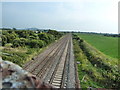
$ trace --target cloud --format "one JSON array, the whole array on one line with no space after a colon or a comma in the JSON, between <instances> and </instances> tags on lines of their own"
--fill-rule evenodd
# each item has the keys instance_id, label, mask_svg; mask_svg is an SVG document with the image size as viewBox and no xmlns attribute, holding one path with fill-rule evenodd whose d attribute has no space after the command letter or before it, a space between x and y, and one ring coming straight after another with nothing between
<instances>
[{"instance_id":1,"label":"cloud","mask_svg":"<svg viewBox=\"0 0 120 90\"><path fill-rule=\"evenodd\" d=\"M17 26L22 27L27 26L25 27L30 27L47 28L51 28L60 30L65 29L70 30L74 29L75 30L89 31L106 32L117 32L118 30L117 23L118 25L118 11L117 4L118 4L117 0L79 0L75 0L73 1L69 1L63 2L61 1L56 3L54 2L50 2L40 3L42 2L36 3L39 5L37 5L34 3L26 3L23 7L23 5L16 4L11 10L8 8L9 9L5 15L6 15L6 18L10 18L5 20L10 26L14 25L14 27ZM13 19L12 24L11 21L11 17L10 17L11 15ZM30 7L27 7L26 4L31 5ZM11 5L10 7L12 7ZM19 9L18 7L19 5ZM8 14L9 16L7 16Z\"/></svg>"}]
</instances>

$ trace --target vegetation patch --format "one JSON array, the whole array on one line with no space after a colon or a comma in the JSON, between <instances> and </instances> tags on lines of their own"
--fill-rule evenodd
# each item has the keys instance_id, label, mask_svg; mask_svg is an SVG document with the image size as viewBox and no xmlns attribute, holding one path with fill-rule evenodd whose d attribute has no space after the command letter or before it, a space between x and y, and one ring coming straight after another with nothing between
<instances>
[{"instance_id":1,"label":"vegetation patch","mask_svg":"<svg viewBox=\"0 0 120 90\"><path fill-rule=\"evenodd\" d=\"M110 57L118 59L118 38L120 37L114 37L110 36L112 37L108 36L110 37L104 35L94 34L89 34L81 33L76 34L81 38L86 41L93 46L106 55Z\"/></svg>"},{"instance_id":2,"label":"vegetation patch","mask_svg":"<svg viewBox=\"0 0 120 90\"><path fill-rule=\"evenodd\" d=\"M120 72L118 70L118 65L117 67L118 61L117 59L112 59L105 56L107 55L105 55L96 49L86 42L84 40L80 39L80 37L76 35L73 35L74 43L74 47L75 59L81 63L79 64L78 65L79 78L81 82L81 87L84 88L92 87L95 88L119 88L118 82L119 84L120 82L120 77L119 79L120 75L119 77Z\"/></svg>"},{"instance_id":3,"label":"vegetation patch","mask_svg":"<svg viewBox=\"0 0 120 90\"><path fill-rule=\"evenodd\" d=\"M8 60L21 66L26 62L32 58L37 55L44 50L46 46L47 46L51 43L58 39L62 36L62 33L60 33L54 30L50 30L47 32L36 31L26 30L2 30L2 37L1 35L2 42L2 46L1 48L2 52L2 56L3 60Z\"/></svg>"}]
</instances>

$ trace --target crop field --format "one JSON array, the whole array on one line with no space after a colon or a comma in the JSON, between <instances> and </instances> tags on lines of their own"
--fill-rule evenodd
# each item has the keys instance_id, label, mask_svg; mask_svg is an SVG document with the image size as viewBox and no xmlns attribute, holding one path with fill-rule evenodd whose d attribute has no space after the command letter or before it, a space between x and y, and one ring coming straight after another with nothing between
<instances>
[{"instance_id":1,"label":"crop field","mask_svg":"<svg viewBox=\"0 0 120 90\"><path fill-rule=\"evenodd\" d=\"M78 36L86 41L93 46L106 55L111 57L114 58L118 58L118 37L109 37L101 35L93 34L77 34Z\"/></svg>"}]
</instances>

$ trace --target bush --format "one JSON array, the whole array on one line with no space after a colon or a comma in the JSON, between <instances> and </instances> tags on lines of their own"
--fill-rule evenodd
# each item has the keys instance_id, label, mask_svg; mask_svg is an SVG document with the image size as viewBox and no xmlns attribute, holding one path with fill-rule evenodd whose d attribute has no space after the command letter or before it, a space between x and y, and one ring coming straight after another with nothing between
<instances>
[{"instance_id":1,"label":"bush","mask_svg":"<svg viewBox=\"0 0 120 90\"><path fill-rule=\"evenodd\" d=\"M18 39L14 39L13 42L13 47L20 47L18 46L24 47L26 45L27 41L27 39L23 38L16 38Z\"/></svg>"},{"instance_id":2,"label":"bush","mask_svg":"<svg viewBox=\"0 0 120 90\"><path fill-rule=\"evenodd\" d=\"M38 35L39 39L44 41L48 44L49 43L49 39L47 34L45 33L39 33Z\"/></svg>"},{"instance_id":3,"label":"bush","mask_svg":"<svg viewBox=\"0 0 120 90\"><path fill-rule=\"evenodd\" d=\"M32 40L29 42L29 46L32 48L42 48L44 46L44 42L41 40Z\"/></svg>"},{"instance_id":4,"label":"bush","mask_svg":"<svg viewBox=\"0 0 120 90\"><path fill-rule=\"evenodd\" d=\"M15 38L16 40L17 36L15 33L10 33L12 34L8 34L7 37L7 43L12 43Z\"/></svg>"},{"instance_id":5,"label":"bush","mask_svg":"<svg viewBox=\"0 0 120 90\"><path fill-rule=\"evenodd\" d=\"M2 37L2 46L4 46L7 42L7 37L4 35L2 35L1 39Z\"/></svg>"},{"instance_id":6,"label":"bush","mask_svg":"<svg viewBox=\"0 0 120 90\"><path fill-rule=\"evenodd\" d=\"M13 46L11 47L15 47L13 48L18 47L20 46L20 42L21 42L19 38L15 39L13 41Z\"/></svg>"},{"instance_id":7,"label":"bush","mask_svg":"<svg viewBox=\"0 0 120 90\"><path fill-rule=\"evenodd\" d=\"M63 35L59 32L54 30L50 30L49 29L48 34L51 34L56 37L54 38L57 39L61 37Z\"/></svg>"},{"instance_id":8,"label":"bush","mask_svg":"<svg viewBox=\"0 0 120 90\"><path fill-rule=\"evenodd\" d=\"M55 37L53 35L49 34L48 35L49 42L51 42L55 40Z\"/></svg>"},{"instance_id":9,"label":"bush","mask_svg":"<svg viewBox=\"0 0 120 90\"><path fill-rule=\"evenodd\" d=\"M29 35L30 31L25 30L21 30L17 31L16 29L15 33L18 34L20 38L29 38Z\"/></svg>"},{"instance_id":10,"label":"bush","mask_svg":"<svg viewBox=\"0 0 120 90\"><path fill-rule=\"evenodd\" d=\"M38 37L34 35L35 36L29 36L29 39L38 39Z\"/></svg>"},{"instance_id":11,"label":"bush","mask_svg":"<svg viewBox=\"0 0 120 90\"><path fill-rule=\"evenodd\" d=\"M20 46L25 46L28 40L24 38L20 38Z\"/></svg>"},{"instance_id":12,"label":"bush","mask_svg":"<svg viewBox=\"0 0 120 90\"><path fill-rule=\"evenodd\" d=\"M7 43L5 46L5 47L10 48L12 45L12 43Z\"/></svg>"}]
</instances>

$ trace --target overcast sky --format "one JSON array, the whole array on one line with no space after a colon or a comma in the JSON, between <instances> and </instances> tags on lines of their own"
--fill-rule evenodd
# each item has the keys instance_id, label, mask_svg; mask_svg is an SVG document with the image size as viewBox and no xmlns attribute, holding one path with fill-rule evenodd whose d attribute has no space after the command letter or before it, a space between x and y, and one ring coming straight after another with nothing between
<instances>
[{"instance_id":1,"label":"overcast sky","mask_svg":"<svg viewBox=\"0 0 120 90\"><path fill-rule=\"evenodd\" d=\"M47 2L48 0L45 2L2 2L2 27L6 27L25 28L29 28L33 27L40 28L47 28L59 30L70 30L81 31L98 32L117 33L118 31L118 1L116 0L80 0L75 2L65 1L51 2Z\"/></svg>"}]
</instances>

